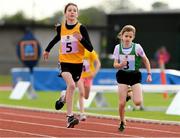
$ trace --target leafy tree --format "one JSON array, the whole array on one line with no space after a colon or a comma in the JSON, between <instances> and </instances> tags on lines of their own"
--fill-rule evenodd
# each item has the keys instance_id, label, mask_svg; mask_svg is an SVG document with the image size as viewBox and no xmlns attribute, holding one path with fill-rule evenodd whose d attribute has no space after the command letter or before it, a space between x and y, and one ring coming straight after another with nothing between
<instances>
[{"instance_id":1,"label":"leafy tree","mask_svg":"<svg viewBox=\"0 0 180 138\"><path fill-rule=\"evenodd\" d=\"M58 11L57 13L56 11L52 17L45 18L41 20L35 21L39 24L48 24L46 25L51 24L56 24L61 22L63 18L63 14L62 11Z\"/></svg>"},{"instance_id":2,"label":"leafy tree","mask_svg":"<svg viewBox=\"0 0 180 138\"><path fill-rule=\"evenodd\" d=\"M128 0L104 0L104 2L102 6L101 4L101 8L108 13L115 12L123 10L126 10L124 11L129 10L136 9L136 7Z\"/></svg>"},{"instance_id":3,"label":"leafy tree","mask_svg":"<svg viewBox=\"0 0 180 138\"><path fill-rule=\"evenodd\" d=\"M82 10L79 11L79 19L81 23L88 25L96 25L94 26L106 25L106 16L105 12L95 7L92 7Z\"/></svg>"},{"instance_id":4,"label":"leafy tree","mask_svg":"<svg viewBox=\"0 0 180 138\"><path fill-rule=\"evenodd\" d=\"M26 18L23 12L24 11L18 11L16 14L9 16L6 15L2 17L2 20L6 21L4 22L15 23L20 23L18 22L22 23L26 21L30 21L30 20Z\"/></svg>"},{"instance_id":5,"label":"leafy tree","mask_svg":"<svg viewBox=\"0 0 180 138\"><path fill-rule=\"evenodd\" d=\"M55 24L61 22L63 19L63 12L61 11L57 11L59 12L56 12L51 20L51 23Z\"/></svg>"},{"instance_id":6,"label":"leafy tree","mask_svg":"<svg viewBox=\"0 0 180 138\"><path fill-rule=\"evenodd\" d=\"M92 7L91 8L85 9L79 11L79 19L82 24L89 25L93 25L97 26L102 25L106 25L106 15L104 11L97 9L99 8ZM53 24L60 23L63 19L63 12L61 11L56 12L51 18L48 18L41 20L41 24L43 21L45 24L45 21L47 25L47 23L49 24Z\"/></svg>"},{"instance_id":7,"label":"leafy tree","mask_svg":"<svg viewBox=\"0 0 180 138\"><path fill-rule=\"evenodd\" d=\"M167 3L160 2L156 2L152 4L152 8L155 9L169 9L169 7Z\"/></svg>"},{"instance_id":8,"label":"leafy tree","mask_svg":"<svg viewBox=\"0 0 180 138\"><path fill-rule=\"evenodd\" d=\"M19 11L13 15L7 16L8 15L3 16L1 20L2 20L6 23L22 23L20 24L26 23L30 23L45 24L56 24L61 22L63 18L63 13L62 11L58 11L51 17L45 18L41 20L35 20L29 19L24 15L23 11ZM102 10L99 8L93 7L92 7L78 11L80 12L79 18L80 22L86 25L90 25L99 26L106 25L106 13Z\"/></svg>"}]
</instances>

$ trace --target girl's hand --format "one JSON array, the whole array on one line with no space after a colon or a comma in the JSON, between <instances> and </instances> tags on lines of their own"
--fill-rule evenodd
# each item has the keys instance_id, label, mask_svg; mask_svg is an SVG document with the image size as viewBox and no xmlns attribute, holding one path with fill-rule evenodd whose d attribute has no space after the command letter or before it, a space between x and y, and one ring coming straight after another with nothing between
<instances>
[{"instance_id":1,"label":"girl's hand","mask_svg":"<svg viewBox=\"0 0 180 138\"><path fill-rule=\"evenodd\" d=\"M45 61L47 61L49 57L49 52L45 51L43 53L43 57Z\"/></svg>"},{"instance_id":2,"label":"girl's hand","mask_svg":"<svg viewBox=\"0 0 180 138\"><path fill-rule=\"evenodd\" d=\"M80 41L81 41L82 37L82 35L80 33L76 32L74 32L73 34L73 38L74 37Z\"/></svg>"},{"instance_id":3,"label":"girl's hand","mask_svg":"<svg viewBox=\"0 0 180 138\"><path fill-rule=\"evenodd\" d=\"M151 74L148 74L146 81L147 82L152 82L152 78Z\"/></svg>"},{"instance_id":4,"label":"girl's hand","mask_svg":"<svg viewBox=\"0 0 180 138\"><path fill-rule=\"evenodd\" d=\"M123 67L127 66L127 60L123 60L121 63L121 67Z\"/></svg>"}]
</instances>

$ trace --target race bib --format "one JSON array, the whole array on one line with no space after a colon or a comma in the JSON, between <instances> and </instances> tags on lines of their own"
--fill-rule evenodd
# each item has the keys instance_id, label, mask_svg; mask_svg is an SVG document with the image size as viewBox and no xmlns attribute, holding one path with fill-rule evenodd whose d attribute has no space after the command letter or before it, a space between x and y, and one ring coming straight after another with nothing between
<instances>
[{"instance_id":1,"label":"race bib","mask_svg":"<svg viewBox=\"0 0 180 138\"><path fill-rule=\"evenodd\" d=\"M88 60L83 60L83 72L90 72L90 64Z\"/></svg>"},{"instance_id":2,"label":"race bib","mask_svg":"<svg viewBox=\"0 0 180 138\"><path fill-rule=\"evenodd\" d=\"M61 54L78 53L76 52L80 51L78 49L78 40L74 37L71 35L65 35L67 36L62 36L61 41L62 46L61 49L62 53Z\"/></svg>"},{"instance_id":3,"label":"race bib","mask_svg":"<svg viewBox=\"0 0 180 138\"><path fill-rule=\"evenodd\" d=\"M122 69L127 70L135 70L135 55L120 55L120 60L125 60L126 58L127 62L127 66Z\"/></svg>"}]
</instances>

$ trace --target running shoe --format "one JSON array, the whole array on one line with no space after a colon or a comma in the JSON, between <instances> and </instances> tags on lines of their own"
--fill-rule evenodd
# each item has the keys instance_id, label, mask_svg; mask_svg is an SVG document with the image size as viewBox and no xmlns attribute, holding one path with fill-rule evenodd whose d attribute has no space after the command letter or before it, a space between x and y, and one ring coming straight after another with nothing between
<instances>
[{"instance_id":1,"label":"running shoe","mask_svg":"<svg viewBox=\"0 0 180 138\"><path fill-rule=\"evenodd\" d=\"M68 116L67 123L67 128L75 128L73 127L79 123L79 120L73 116Z\"/></svg>"},{"instance_id":2,"label":"running shoe","mask_svg":"<svg viewBox=\"0 0 180 138\"><path fill-rule=\"evenodd\" d=\"M58 110L62 109L64 105L64 103L61 99L60 97L60 99L56 101L55 105L55 109Z\"/></svg>"},{"instance_id":3,"label":"running shoe","mask_svg":"<svg viewBox=\"0 0 180 138\"><path fill-rule=\"evenodd\" d=\"M131 98L132 97L127 95L126 100L127 103Z\"/></svg>"},{"instance_id":4,"label":"running shoe","mask_svg":"<svg viewBox=\"0 0 180 138\"><path fill-rule=\"evenodd\" d=\"M139 109L140 110L142 111L145 110L144 106L142 104Z\"/></svg>"},{"instance_id":5,"label":"running shoe","mask_svg":"<svg viewBox=\"0 0 180 138\"><path fill-rule=\"evenodd\" d=\"M128 86L127 97L126 98L126 102L128 102L131 98L130 94L132 93L132 90L130 86Z\"/></svg>"},{"instance_id":6,"label":"running shoe","mask_svg":"<svg viewBox=\"0 0 180 138\"><path fill-rule=\"evenodd\" d=\"M123 121L121 121L120 125L118 129L119 129L119 131L123 132L125 128L125 125Z\"/></svg>"},{"instance_id":7,"label":"running shoe","mask_svg":"<svg viewBox=\"0 0 180 138\"><path fill-rule=\"evenodd\" d=\"M82 114L80 114L80 119L79 117L80 121L85 121L87 119L86 115Z\"/></svg>"},{"instance_id":8,"label":"running shoe","mask_svg":"<svg viewBox=\"0 0 180 138\"><path fill-rule=\"evenodd\" d=\"M60 99L55 102L55 109L58 110L62 109L65 103L65 93L66 92L62 91Z\"/></svg>"}]
</instances>

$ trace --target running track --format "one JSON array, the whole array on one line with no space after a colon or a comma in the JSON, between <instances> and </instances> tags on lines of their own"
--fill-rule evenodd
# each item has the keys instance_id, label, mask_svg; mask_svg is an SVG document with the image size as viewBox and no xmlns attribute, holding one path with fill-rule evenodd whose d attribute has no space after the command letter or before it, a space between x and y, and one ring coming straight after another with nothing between
<instances>
[{"instance_id":1,"label":"running track","mask_svg":"<svg viewBox=\"0 0 180 138\"><path fill-rule=\"evenodd\" d=\"M92 116L89 115L87 121L83 122L73 128L66 128L66 124L65 113L61 112L56 112L44 110L17 108L0 106L0 137L180 137L180 124L168 123L164 123L140 121L136 121L128 120L127 122L127 126L124 132L118 132L118 124L119 123L117 118Z\"/></svg>"}]
</instances>

